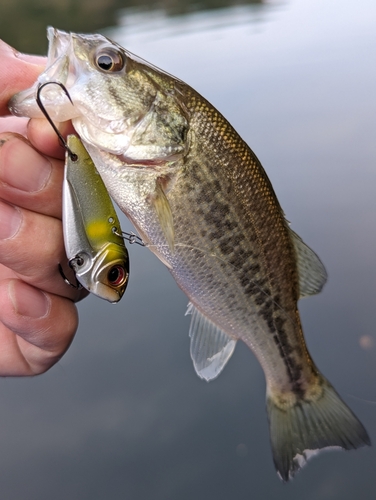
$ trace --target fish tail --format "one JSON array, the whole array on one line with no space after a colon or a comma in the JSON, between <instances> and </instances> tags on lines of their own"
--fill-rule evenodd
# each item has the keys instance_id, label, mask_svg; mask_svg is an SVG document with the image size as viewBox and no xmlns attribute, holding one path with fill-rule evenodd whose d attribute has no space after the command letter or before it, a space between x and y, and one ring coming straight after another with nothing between
<instances>
[{"instance_id":1,"label":"fish tail","mask_svg":"<svg viewBox=\"0 0 376 500\"><path fill-rule=\"evenodd\" d=\"M371 444L370 439L364 427L354 414L342 400L328 381L321 376L310 396L306 390L304 396L298 396L293 393L285 394L268 391L267 400L267 408L270 430L270 436L274 462L278 474L283 481L288 481L304 466L308 459L325 449L354 449Z\"/></svg>"}]
</instances>

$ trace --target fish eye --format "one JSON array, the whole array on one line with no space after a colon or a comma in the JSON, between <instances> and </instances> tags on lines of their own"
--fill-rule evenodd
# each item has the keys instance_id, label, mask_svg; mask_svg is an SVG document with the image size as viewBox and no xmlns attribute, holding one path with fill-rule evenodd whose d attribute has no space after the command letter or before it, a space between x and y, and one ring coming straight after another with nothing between
<instances>
[{"instance_id":1,"label":"fish eye","mask_svg":"<svg viewBox=\"0 0 376 500\"><path fill-rule=\"evenodd\" d=\"M99 51L95 56L95 63L96 67L102 71L107 72L112 72L112 73L121 71L125 65L125 61L121 51L114 48L106 47L99 50Z\"/></svg>"},{"instance_id":2,"label":"fish eye","mask_svg":"<svg viewBox=\"0 0 376 500\"><path fill-rule=\"evenodd\" d=\"M125 267L123 267L119 265L115 265L109 270L107 275L108 281L111 286L118 286L123 284L126 280L127 274L124 268Z\"/></svg>"}]
</instances>

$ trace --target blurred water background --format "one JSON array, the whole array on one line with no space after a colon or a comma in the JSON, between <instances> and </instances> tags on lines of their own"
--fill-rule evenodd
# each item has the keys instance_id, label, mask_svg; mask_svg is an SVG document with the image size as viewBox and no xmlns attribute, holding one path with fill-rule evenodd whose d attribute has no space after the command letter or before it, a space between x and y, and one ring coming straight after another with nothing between
<instances>
[{"instance_id":1,"label":"blurred water background","mask_svg":"<svg viewBox=\"0 0 376 500\"><path fill-rule=\"evenodd\" d=\"M299 303L306 339L315 362L357 414L376 442L376 164L375 128L376 122L376 3L372 0L289 0L285 2L256 2L168 0L155 4L133 0L88 0L67 2L47 0L2 0L0 6L0 37L24 52L46 53L45 27L49 25L72 31L103 31L134 53L186 81L213 103L229 120L256 153L267 172L293 229L320 255L328 270L329 280L322 294ZM32 379L0 379L0 498L6 500L98 500L107 499L168 500L247 499L332 500L375 499L376 448L347 452L327 452L312 460L290 485L281 484L272 465L265 408L265 384L261 368L246 347L240 344L221 377L207 385L195 375L189 355L188 318L184 316L187 300L162 264L147 249L131 246L131 281L122 302L114 307L91 296L79 305L81 322L77 336L67 355L48 374ZM123 230L133 229L124 219Z\"/></svg>"}]
</instances>

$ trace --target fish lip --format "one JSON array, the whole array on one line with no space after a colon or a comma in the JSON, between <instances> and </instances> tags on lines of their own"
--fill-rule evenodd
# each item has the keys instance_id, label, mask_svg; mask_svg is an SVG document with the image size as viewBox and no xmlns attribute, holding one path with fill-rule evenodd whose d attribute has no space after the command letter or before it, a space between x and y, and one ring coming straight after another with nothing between
<instances>
[{"instance_id":1,"label":"fish lip","mask_svg":"<svg viewBox=\"0 0 376 500\"><path fill-rule=\"evenodd\" d=\"M36 101L37 92L40 85L51 82L58 82L66 86L72 86L76 77L71 67L69 57L72 45L71 41L72 37L71 34L56 29L52 27L47 27L47 37L49 42L46 68L39 76L33 86L20 92L11 98L8 104L9 109L14 116L42 117L43 115ZM41 94L41 99L45 108L52 119L58 121L64 121L75 117L80 112L70 106L66 95L56 86L51 85L45 88ZM62 114L62 108L66 108Z\"/></svg>"},{"instance_id":2,"label":"fish lip","mask_svg":"<svg viewBox=\"0 0 376 500\"><path fill-rule=\"evenodd\" d=\"M66 53L68 48L71 44L72 34L55 28L48 25L47 32L47 38L49 43L48 47L47 62L47 68L52 64L59 58L62 53Z\"/></svg>"}]
</instances>

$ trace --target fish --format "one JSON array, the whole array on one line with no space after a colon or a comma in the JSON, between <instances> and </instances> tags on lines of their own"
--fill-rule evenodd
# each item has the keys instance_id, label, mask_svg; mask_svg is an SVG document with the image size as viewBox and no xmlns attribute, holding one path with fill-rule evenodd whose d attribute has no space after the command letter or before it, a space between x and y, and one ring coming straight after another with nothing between
<instances>
[{"instance_id":1,"label":"fish","mask_svg":"<svg viewBox=\"0 0 376 500\"><path fill-rule=\"evenodd\" d=\"M112 303L117 303L122 297L127 287L129 276L129 255L123 239L119 220L113 204L101 178L97 171L91 158L78 136L72 134L67 137L67 145L69 149L66 152L63 187L63 214L62 218L65 248L70 267L74 270L77 281L87 290L95 295Z\"/></svg>"},{"instance_id":2,"label":"fish","mask_svg":"<svg viewBox=\"0 0 376 500\"><path fill-rule=\"evenodd\" d=\"M17 116L41 117L35 102L35 88L46 81L57 80L68 88L74 106L67 104L51 86L43 95L45 106L56 121L70 120L91 156L111 196L134 225L147 246L168 268L177 283L190 300L187 313L192 315L189 332L191 355L196 372L202 379L210 381L219 375L233 354L237 341L241 340L251 349L262 366L266 381L266 405L274 464L280 478L286 482L313 456L323 449L354 449L371 444L367 431L316 366L306 346L297 305L298 299L320 293L328 275L319 258L290 227L265 171L255 154L223 116L205 98L184 82L152 65L102 35L69 33L48 28L49 47L47 67L34 86L14 96L8 107Z\"/></svg>"}]
</instances>

